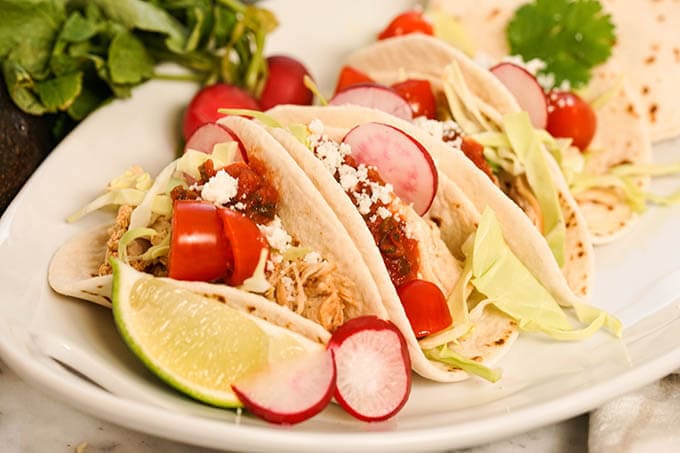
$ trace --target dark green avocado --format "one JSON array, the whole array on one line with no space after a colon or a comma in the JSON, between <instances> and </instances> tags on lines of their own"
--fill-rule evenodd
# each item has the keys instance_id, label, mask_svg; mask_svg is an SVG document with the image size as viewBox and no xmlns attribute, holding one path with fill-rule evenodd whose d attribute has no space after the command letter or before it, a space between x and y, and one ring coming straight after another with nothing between
<instances>
[{"instance_id":1,"label":"dark green avocado","mask_svg":"<svg viewBox=\"0 0 680 453\"><path fill-rule=\"evenodd\" d=\"M33 116L23 112L14 105L6 90L5 82L0 76L0 213L1 215L28 178L48 154L54 145L51 130L51 122L49 118Z\"/></svg>"}]
</instances>

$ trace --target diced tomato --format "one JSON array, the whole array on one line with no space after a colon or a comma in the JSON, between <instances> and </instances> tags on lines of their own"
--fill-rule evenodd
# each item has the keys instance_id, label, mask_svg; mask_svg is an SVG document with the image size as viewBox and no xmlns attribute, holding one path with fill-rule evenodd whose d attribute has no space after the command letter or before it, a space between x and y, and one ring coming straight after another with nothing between
<instances>
[{"instance_id":1,"label":"diced tomato","mask_svg":"<svg viewBox=\"0 0 680 453\"><path fill-rule=\"evenodd\" d=\"M380 40L412 33L422 33L428 35L433 35L433 27L424 17L421 11L412 10L401 14L395 17L383 31L378 35L378 39Z\"/></svg>"},{"instance_id":2,"label":"diced tomato","mask_svg":"<svg viewBox=\"0 0 680 453\"><path fill-rule=\"evenodd\" d=\"M426 80L411 79L392 85L392 88L403 98L409 103L413 112L413 117L424 116L430 119L436 119L437 115L437 111L436 100L432 90L430 82Z\"/></svg>"},{"instance_id":3,"label":"diced tomato","mask_svg":"<svg viewBox=\"0 0 680 453\"><path fill-rule=\"evenodd\" d=\"M417 338L421 338L440 331L444 329L452 324L452 318L442 291L434 283L418 279L414 279L400 286L397 290L399 296L414 333Z\"/></svg>"},{"instance_id":4,"label":"diced tomato","mask_svg":"<svg viewBox=\"0 0 680 453\"><path fill-rule=\"evenodd\" d=\"M218 208L217 211L218 216L222 222L225 236L230 245L233 258L233 263L230 275L226 278L227 283L232 286L238 286L242 284L244 280L252 276L259 261L262 249L268 248L267 241L254 222L242 214L231 209L225 208Z\"/></svg>"},{"instance_id":5,"label":"diced tomato","mask_svg":"<svg viewBox=\"0 0 680 453\"><path fill-rule=\"evenodd\" d=\"M597 125L597 120L596 115L591 106L581 98L572 92L552 91L547 95L548 107L548 119L547 130L553 137L572 138L574 146L578 147L583 152L591 142L595 134Z\"/></svg>"},{"instance_id":6,"label":"diced tomato","mask_svg":"<svg viewBox=\"0 0 680 453\"><path fill-rule=\"evenodd\" d=\"M491 180L495 180L494 176L490 167L484 156L484 147L477 141L469 137L463 137L462 140L461 149L468 159L472 161L478 168L488 175Z\"/></svg>"},{"instance_id":7,"label":"diced tomato","mask_svg":"<svg viewBox=\"0 0 680 453\"><path fill-rule=\"evenodd\" d=\"M362 83L374 83L373 79L364 73L355 68L351 66L345 65L341 70L335 89L335 93L342 91L350 86Z\"/></svg>"},{"instance_id":8,"label":"diced tomato","mask_svg":"<svg viewBox=\"0 0 680 453\"><path fill-rule=\"evenodd\" d=\"M192 200L179 200L174 203L172 223L172 232L169 256L169 276L174 279L196 281L212 281L222 279L231 267L232 255L228 242L225 237L222 224L216 213L216 208L212 203Z\"/></svg>"}]
</instances>

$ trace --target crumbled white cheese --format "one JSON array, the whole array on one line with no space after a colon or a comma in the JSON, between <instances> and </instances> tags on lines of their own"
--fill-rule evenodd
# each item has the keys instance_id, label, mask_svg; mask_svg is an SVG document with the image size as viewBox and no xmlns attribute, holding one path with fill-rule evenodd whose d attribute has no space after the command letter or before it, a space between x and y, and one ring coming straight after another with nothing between
<instances>
[{"instance_id":1,"label":"crumbled white cheese","mask_svg":"<svg viewBox=\"0 0 680 453\"><path fill-rule=\"evenodd\" d=\"M285 230L282 225L281 220L278 216L275 216L274 220L266 225L258 225L258 227L265 237L270 247L282 253L289 249L291 246L292 238Z\"/></svg>"},{"instance_id":2,"label":"crumbled white cheese","mask_svg":"<svg viewBox=\"0 0 680 453\"><path fill-rule=\"evenodd\" d=\"M463 132L459 125L455 121L451 120L441 121L429 119L423 116L421 116L414 119L414 124L419 127L432 136L442 140L451 146L457 149L460 149L462 142L462 136ZM457 137L452 141L450 137Z\"/></svg>"},{"instance_id":3,"label":"crumbled white cheese","mask_svg":"<svg viewBox=\"0 0 680 453\"><path fill-rule=\"evenodd\" d=\"M502 59L502 62L508 62L516 65L521 67L525 69L530 73L535 76L542 70L546 68L547 64L543 60L536 58L532 59L528 61L524 61L522 57L518 55L511 56L507 56Z\"/></svg>"},{"instance_id":4,"label":"crumbled white cheese","mask_svg":"<svg viewBox=\"0 0 680 453\"><path fill-rule=\"evenodd\" d=\"M324 130L324 126L323 122L319 119L313 119L309 124L308 128L311 133L319 136L323 134Z\"/></svg>"},{"instance_id":5,"label":"crumbled white cheese","mask_svg":"<svg viewBox=\"0 0 680 453\"><path fill-rule=\"evenodd\" d=\"M238 179L234 178L223 170L219 170L214 177L211 177L201 190L201 198L204 200L210 201L217 205L223 205L229 202L238 193Z\"/></svg>"},{"instance_id":6,"label":"crumbled white cheese","mask_svg":"<svg viewBox=\"0 0 680 453\"><path fill-rule=\"evenodd\" d=\"M382 219L386 219L392 215L392 214L389 210L382 206L377 209L377 215L379 215Z\"/></svg>"},{"instance_id":7,"label":"crumbled white cheese","mask_svg":"<svg viewBox=\"0 0 680 453\"><path fill-rule=\"evenodd\" d=\"M305 256L303 260L305 263L310 264L316 264L321 263L322 259L320 254L317 252L312 251L306 255Z\"/></svg>"},{"instance_id":8,"label":"crumbled white cheese","mask_svg":"<svg viewBox=\"0 0 680 453\"><path fill-rule=\"evenodd\" d=\"M246 207L246 205L242 202L238 201L240 202L235 203L233 206L234 209L239 211L243 211Z\"/></svg>"}]
</instances>

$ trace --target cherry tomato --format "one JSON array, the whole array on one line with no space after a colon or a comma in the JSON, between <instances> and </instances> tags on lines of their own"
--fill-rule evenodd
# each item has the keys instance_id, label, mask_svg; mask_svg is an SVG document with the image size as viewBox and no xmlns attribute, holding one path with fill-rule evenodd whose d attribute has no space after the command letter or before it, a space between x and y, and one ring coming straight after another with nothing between
<instances>
[{"instance_id":1,"label":"cherry tomato","mask_svg":"<svg viewBox=\"0 0 680 453\"><path fill-rule=\"evenodd\" d=\"M304 84L303 80L305 75L309 76L309 72L301 62L288 56L276 55L267 58L268 70L268 75L259 101L263 111L281 104L312 105L314 95Z\"/></svg>"},{"instance_id":2,"label":"cherry tomato","mask_svg":"<svg viewBox=\"0 0 680 453\"><path fill-rule=\"evenodd\" d=\"M355 68L351 66L343 66L340 73L335 90L336 94L344 89L356 84L365 83L374 83L373 79L367 75Z\"/></svg>"},{"instance_id":3,"label":"cherry tomato","mask_svg":"<svg viewBox=\"0 0 680 453\"><path fill-rule=\"evenodd\" d=\"M226 280L229 285L234 286L238 286L242 284L244 280L252 276L259 262L262 249L268 248L267 241L254 222L240 213L228 208L218 208L217 211L218 216L222 222L225 236L230 245L233 258L233 263L230 275L228 275Z\"/></svg>"},{"instance_id":4,"label":"cherry tomato","mask_svg":"<svg viewBox=\"0 0 680 453\"><path fill-rule=\"evenodd\" d=\"M417 32L429 35L433 35L433 26L423 17L423 13L420 11L411 10L401 14L395 17L383 31L378 35L378 39L381 40L389 38Z\"/></svg>"},{"instance_id":5,"label":"cherry tomato","mask_svg":"<svg viewBox=\"0 0 680 453\"><path fill-rule=\"evenodd\" d=\"M232 85L221 83L207 86L200 90L191 101L185 112L183 124L183 133L185 140L189 139L195 130L205 123L214 122L226 115L217 112L221 108L240 108L254 110L261 110L260 106L252 96L240 88Z\"/></svg>"},{"instance_id":6,"label":"cherry tomato","mask_svg":"<svg viewBox=\"0 0 680 453\"><path fill-rule=\"evenodd\" d=\"M196 281L213 281L223 278L231 266L232 256L228 241L225 237L222 224L217 215L216 208L212 203L192 200L179 200L174 203L172 223L172 232L169 256L169 276L174 279Z\"/></svg>"},{"instance_id":7,"label":"cherry tomato","mask_svg":"<svg viewBox=\"0 0 680 453\"><path fill-rule=\"evenodd\" d=\"M597 125L597 120L596 115L591 106L577 95L571 92L552 91L547 95L548 105L548 119L547 130L553 137L569 138L573 138L573 145L584 151L591 142L595 134Z\"/></svg>"},{"instance_id":8,"label":"cherry tomato","mask_svg":"<svg viewBox=\"0 0 680 453\"><path fill-rule=\"evenodd\" d=\"M413 117L424 116L430 119L436 119L437 111L436 100L431 88L430 82L426 80L409 79L391 86L403 98L409 103L413 112Z\"/></svg>"},{"instance_id":9,"label":"cherry tomato","mask_svg":"<svg viewBox=\"0 0 680 453\"><path fill-rule=\"evenodd\" d=\"M401 285L397 290L399 296L414 333L417 338L421 338L444 329L452 324L452 320L450 312L444 296L440 289L434 284L423 280L415 279Z\"/></svg>"}]
</instances>

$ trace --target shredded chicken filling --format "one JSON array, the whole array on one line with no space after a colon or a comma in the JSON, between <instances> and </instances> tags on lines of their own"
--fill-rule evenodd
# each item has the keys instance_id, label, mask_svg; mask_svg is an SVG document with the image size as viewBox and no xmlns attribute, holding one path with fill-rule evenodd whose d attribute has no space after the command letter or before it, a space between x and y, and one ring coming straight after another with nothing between
<instances>
[{"instance_id":1,"label":"shredded chicken filling","mask_svg":"<svg viewBox=\"0 0 680 453\"><path fill-rule=\"evenodd\" d=\"M168 272L168 257L165 255L149 260L139 259L151 246L160 244L170 233L171 223L167 217L154 214L152 221L149 227L155 230L157 234L149 238L142 238L136 239L128 245L127 250L130 265L137 270L152 274L155 276L167 276ZM118 257L119 243L121 238L128 230L130 222L130 218L134 207L129 205L122 205L118 210L115 223L109 230L109 239L107 240L104 261L100 266L98 270L98 276L107 275L112 273L112 269L110 263L110 257Z\"/></svg>"},{"instance_id":2,"label":"shredded chicken filling","mask_svg":"<svg viewBox=\"0 0 680 453\"><path fill-rule=\"evenodd\" d=\"M322 325L326 330L333 331L346 320L360 315L360 309L354 296L356 291L352 282L348 279L338 274L336 267L332 264L325 261L317 263L307 263L301 260L278 263L268 278L272 286L265 296L301 315Z\"/></svg>"}]
</instances>

